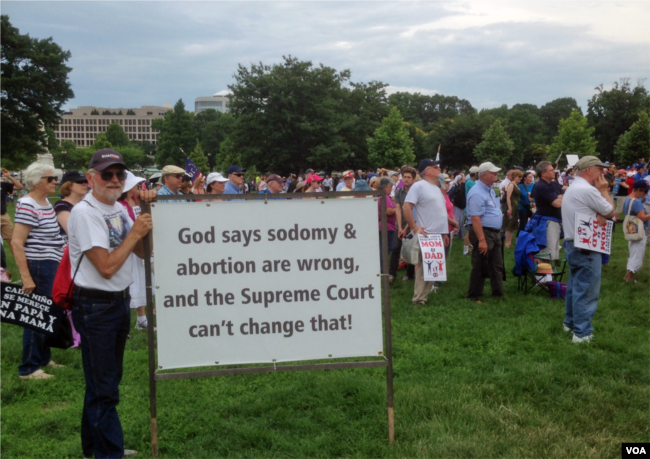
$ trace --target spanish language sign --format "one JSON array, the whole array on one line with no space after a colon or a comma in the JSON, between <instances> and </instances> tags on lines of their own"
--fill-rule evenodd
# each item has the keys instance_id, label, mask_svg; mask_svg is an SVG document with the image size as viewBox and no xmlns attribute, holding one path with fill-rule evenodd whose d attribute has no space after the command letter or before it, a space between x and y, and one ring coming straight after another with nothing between
<instances>
[{"instance_id":1,"label":"spanish language sign","mask_svg":"<svg viewBox=\"0 0 650 459\"><path fill-rule=\"evenodd\" d=\"M2 305L0 309L1 317L2 322L13 324L47 335L57 336L59 325L65 316L65 310L54 303L50 297L34 293L30 294L25 294L20 285L1 282L2 298Z\"/></svg>"},{"instance_id":2,"label":"spanish language sign","mask_svg":"<svg viewBox=\"0 0 650 459\"><path fill-rule=\"evenodd\" d=\"M422 262L423 276L425 281L447 281L445 253L443 237L439 234L426 235L418 234L419 241L422 257Z\"/></svg>"},{"instance_id":3,"label":"spanish language sign","mask_svg":"<svg viewBox=\"0 0 650 459\"><path fill-rule=\"evenodd\" d=\"M158 364L162 369L383 355L383 345L377 201L373 198L339 199L173 202L155 203L152 208L155 267L155 288L158 335Z\"/></svg>"},{"instance_id":4,"label":"spanish language sign","mask_svg":"<svg viewBox=\"0 0 650 459\"><path fill-rule=\"evenodd\" d=\"M597 219L580 213L576 213L575 220L576 233L573 245L577 248L586 249L607 254L611 253L611 245L613 226L613 222L608 220L605 226L599 225Z\"/></svg>"}]
</instances>

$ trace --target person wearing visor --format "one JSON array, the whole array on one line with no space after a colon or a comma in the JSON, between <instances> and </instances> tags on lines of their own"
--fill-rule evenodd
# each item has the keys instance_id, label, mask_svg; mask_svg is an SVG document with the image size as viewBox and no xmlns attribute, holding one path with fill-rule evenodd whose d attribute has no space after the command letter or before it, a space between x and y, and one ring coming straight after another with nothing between
<instances>
[{"instance_id":1,"label":"person wearing visor","mask_svg":"<svg viewBox=\"0 0 650 459\"><path fill-rule=\"evenodd\" d=\"M226 183L228 183L228 179L223 177L220 173L216 172L208 174L206 181L206 194L223 194L225 189Z\"/></svg>"},{"instance_id":2,"label":"person wearing visor","mask_svg":"<svg viewBox=\"0 0 650 459\"><path fill-rule=\"evenodd\" d=\"M227 169L228 182L225 187L224 194L243 194L244 177L244 173L246 170L236 165L232 165Z\"/></svg>"},{"instance_id":3,"label":"person wearing visor","mask_svg":"<svg viewBox=\"0 0 650 459\"><path fill-rule=\"evenodd\" d=\"M130 330L130 286L133 282L133 253L140 259L144 258L143 239L152 228L151 214L141 214L134 223L126 209L116 202L123 194L128 174L122 155L111 149L103 149L93 153L85 176L93 189L72 210L68 221L69 251L72 277L75 273L72 316L75 327L81 337L82 364L85 376L86 388L81 423L81 444L83 457L127 457L135 455L134 451L124 449L123 431L116 407L119 402L119 385L122 377L125 346ZM142 201L149 202L155 198L157 192L141 190L139 194Z\"/></svg>"},{"instance_id":4,"label":"person wearing visor","mask_svg":"<svg viewBox=\"0 0 650 459\"><path fill-rule=\"evenodd\" d=\"M130 288L131 301L130 308L136 310L137 321L135 326L136 330L147 330L148 324L145 313L146 299L146 282L144 261L131 254L133 261L133 274L134 282ZM125 183L124 190L118 201L127 211L131 220L135 221L140 215L141 211L139 189L139 184L145 181L145 178L137 177L131 172L127 170L127 176Z\"/></svg>"},{"instance_id":5,"label":"person wearing visor","mask_svg":"<svg viewBox=\"0 0 650 459\"><path fill-rule=\"evenodd\" d=\"M70 213L74 206L79 203L88 192L88 181L84 173L79 171L68 171L63 175L59 192L63 198L54 205L54 210L56 214L60 229L60 232L66 246L67 245L68 233L68 229L67 225Z\"/></svg>"}]
</instances>

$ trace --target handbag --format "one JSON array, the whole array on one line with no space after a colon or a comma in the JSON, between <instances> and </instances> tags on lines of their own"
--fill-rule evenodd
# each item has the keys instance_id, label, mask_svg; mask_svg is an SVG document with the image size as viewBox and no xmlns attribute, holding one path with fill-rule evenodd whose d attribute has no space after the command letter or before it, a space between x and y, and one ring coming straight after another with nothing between
<instances>
[{"instance_id":1,"label":"handbag","mask_svg":"<svg viewBox=\"0 0 650 459\"><path fill-rule=\"evenodd\" d=\"M70 320L67 313L64 313L61 320L58 331L58 335L48 336L45 340L45 344L50 347L58 348L63 349L68 349L74 344L74 340L72 332L72 327ZM53 307L60 307L58 306L53 304Z\"/></svg>"},{"instance_id":2,"label":"handbag","mask_svg":"<svg viewBox=\"0 0 650 459\"><path fill-rule=\"evenodd\" d=\"M419 239L417 238L417 234L412 232L412 233L403 239L402 246L400 254L401 256L407 264L418 265L420 261L420 252Z\"/></svg>"},{"instance_id":3,"label":"handbag","mask_svg":"<svg viewBox=\"0 0 650 459\"><path fill-rule=\"evenodd\" d=\"M644 233L644 229L643 224L639 218L635 215L630 215L631 210L634 199L631 199L629 203L628 210L627 214L624 220L623 225L624 236L626 240L631 241L639 241L643 239Z\"/></svg>"}]
</instances>

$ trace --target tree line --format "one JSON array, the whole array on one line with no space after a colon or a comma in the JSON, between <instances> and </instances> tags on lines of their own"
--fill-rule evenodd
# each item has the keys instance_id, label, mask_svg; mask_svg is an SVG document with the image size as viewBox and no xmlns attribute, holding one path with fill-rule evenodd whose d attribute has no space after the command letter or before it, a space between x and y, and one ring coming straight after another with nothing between
<instances>
[{"instance_id":1,"label":"tree line","mask_svg":"<svg viewBox=\"0 0 650 459\"><path fill-rule=\"evenodd\" d=\"M52 130L59 121L64 103L74 96L68 78L70 52L63 50L50 39L39 41L21 33L2 15L2 165L11 169L21 168L33 161L37 152L47 145L57 164L65 161L67 169L84 167L96 149L111 147L122 153L130 168L174 164L183 167L187 154L204 173L237 164L255 171L271 171L282 174L304 171L308 167L329 171L355 168L395 167L440 154L446 166L459 168L487 160L503 165L529 166L543 159L555 160L560 154L596 154L603 160L629 163L648 156L650 149L650 96L641 80L633 88L628 78L615 82L610 90L598 85L584 115L573 97L558 98L541 106L525 104L478 110L467 100L439 94L429 95L400 92L387 95L387 84L379 81L352 82L350 70L341 70L288 56L278 65L252 64L248 67L240 64L234 74L228 114L210 110L195 114L186 110L182 99L151 127L159 131L157 144L130 141L119 124L109 126L106 133L99 133L93 146L79 149L69 140L58 145Z\"/></svg>"}]
</instances>

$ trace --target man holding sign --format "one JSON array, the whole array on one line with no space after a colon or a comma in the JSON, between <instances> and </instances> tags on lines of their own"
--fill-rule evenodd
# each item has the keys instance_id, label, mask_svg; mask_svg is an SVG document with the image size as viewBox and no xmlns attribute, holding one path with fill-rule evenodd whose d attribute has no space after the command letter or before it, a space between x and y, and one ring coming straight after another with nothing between
<instances>
[{"instance_id":1,"label":"man holding sign","mask_svg":"<svg viewBox=\"0 0 650 459\"><path fill-rule=\"evenodd\" d=\"M606 226L606 218L611 218L615 214L613 201L608 192L609 184L603 175L608 166L594 156L585 156L579 160L575 167L577 171L575 179L564 195L561 209L565 235L566 247L565 251L569 269L569 276L565 304L564 330L573 332L573 343L589 342L592 338L593 327L591 321L596 312L600 290L602 259L601 253L576 247L574 241L576 237L576 214L582 214L588 217L592 222L596 221L601 226Z\"/></svg>"},{"instance_id":2,"label":"man holding sign","mask_svg":"<svg viewBox=\"0 0 650 459\"><path fill-rule=\"evenodd\" d=\"M442 234L445 248L449 243L448 230L448 220L445 200L437 184L441 171L439 161L434 161L430 159L423 159L419 165L419 173L423 179L412 186L406 197L404 205L404 215L411 231L425 235L436 234ZM421 260L415 269L416 275L414 290L412 301L414 305L425 304L428 296L432 289L434 281L424 281L423 265Z\"/></svg>"}]
</instances>

